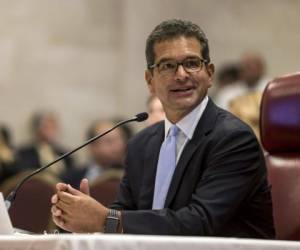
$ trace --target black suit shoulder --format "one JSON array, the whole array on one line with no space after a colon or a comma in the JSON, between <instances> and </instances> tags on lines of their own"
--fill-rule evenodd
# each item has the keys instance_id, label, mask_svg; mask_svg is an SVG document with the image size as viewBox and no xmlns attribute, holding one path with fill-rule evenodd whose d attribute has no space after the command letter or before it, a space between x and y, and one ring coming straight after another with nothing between
<instances>
[{"instance_id":1,"label":"black suit shoulder","mask_svg":"<svg viewBox=\"0 0 300 250\"><path fill-rule=\"evenodd\" d=\"M37 150L33 145L22 145L17 151L17 163L19 171L21 171L29 169L36 169L40 167L39 158Z\"/></svg>"},{"instance_id":2,"label":"black suit shoulder","mask_svg":"<svg viewBox=\"0 0 300 250\"><path fill-rule=\"evenodd\" d=\"M262 155L262 151L259 143L252 129L245 123L235 116L229 112L218 107L217 107L212 101L208 103L208 106L200 121L198 127L201 127L201 122L202 118L205 125L202 126L207 129L205 138L203 139L205 142L205 151L207 152L207 156L208 162L211 158L214 162L219 156L228 156L228 158L234 157L235 158L239 155L244 155L256 157L260 160L261 164L258 166L265 168L265 164ZM197 130L195 133L199 133Z\"/></svg>"},{"instance_id":3,"label":"black suit shoulder","mask_svg":"<svg viewBox=\"0 0 300 250\"><path fill-rule=\"evenodd\" d=\"M242 121L231 113L225 110L220 108L217 106L211 101L210 106L207 111L210 112L212 111L210 110L214 110L215 114L215 123L213 127L214 132L219 136L222 137L232 133L241 132L245 132L249 133L254 136L255 136L251 128L246 123Z\"/></svg>"},{"instance_id":4,"label":"black suit shoulder","mask_svg":"<svg viewBox=\"0 0 300 250\"><path fill-rule=\"evenodd\" d=\"M41 167L42 167L38 150L37 146L34 144L25 144L18 149L16 155L16 167L18 172L30 169L37 169ZM74 165L73 160L71 156L69 156L62 160L64 163L66 168L63 172L60 177L64 180L65 179L66 169L70 170L74 168ZM54 152L57 156L58 157L66 153L65 149L59 145L52 145L52 148Z\"/></svg>"}]
</instances>

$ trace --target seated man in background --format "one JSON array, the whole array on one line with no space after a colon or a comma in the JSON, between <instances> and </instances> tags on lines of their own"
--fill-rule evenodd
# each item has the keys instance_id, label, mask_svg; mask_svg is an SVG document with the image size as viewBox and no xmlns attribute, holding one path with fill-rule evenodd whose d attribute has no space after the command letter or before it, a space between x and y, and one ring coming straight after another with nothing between
<instances>
[{"instance_id":1,"label":"seated man in background","mask_svg":"<svg viewBox=\"0 0 300 250\"><path fill-rule=\"evenodd\" d=\"M231 112L238 117L252 128L255 134L259 141L260 141L259 125L260 107L261 100L262 96L262 93L257 91L253 91L246 94L233 98L229 103L229 111Z\"/></svg>"},{"instance_id":2,"label":"seated man in background","mask_svg":"<svg viewBox=\"0 0 300 250\"><path fill-rule=\"evenodd\" d=\"M240 82L240 76L241 72L239 63L235 63L229 62L219 67L219 69L216 73L214 88L209 91L213 92L210 94L215 103L220 107L224 109L228 110L228 104L231 99L239 95L244 92L245 87L243 83Z\"/></svg>"},{"instance_id":3,"label":"seated man in background","mask_svg":"<svg viewBox=\"0 0 300 250\"><path fill-rule=\"evenodd\" d=\"M67 152L59 143L58 140L59 127L58 120L56 116L53 112L41 112L33 115L31 123L32 136L32 141L26 145L19 148L17 152L17 163L18 171L22 171L30 169L37 169L51 162L60 156ZM47 173L51 174L65 181L65 177L68 172L73 169L73 161L71 157L68 157L63 160L55 164L51 167L47 169Z\"/></svg>"},{"instance_id":4,"label":"seated man in background","mask_svg":"<svg viewBox=\"0 0 300 250\"><path fill-rule=\"evenodd\" d=\"M147 104L147 109L149 116L145 123L149 126L150 126L160 121L164 120L165 116L165 113L162 105L160 101L155 95L152 95L148 97Z\"/></svg>"},{"instance_id":5,"label":"seated man in background","mask_svg":"<svg viewBox=\"0 0 300 250\"><path fill-rule=\"evenodd\" d=\"M238 64L238 74L236 78L232 78L233 81L232 84L228 84L223 87L218 89L214 99L219 106L227 110L231 111L230 102L243 96L247 96L249 93L249 96L257 94L262 93L268 81L265 77L266 69L266 65L263 56L256 52L249 51L242 54L241 58ZM252 105L252 101L250 101L248 105ZM236 107L233 109L236 110ZM238 112L240 113L244 111ZM245 101L242 102L245 103Z\"/></svg>"},{"instance_id":6,"label":"seated man in background","mask_svg":"<svg viewBox=\"0 0 300 250\"><path fill-rule=\"evenodd\" d=\"M0 184L1 184L7 179L12 176L16 173L15 160L15 151L11 141L11 136L10 131L6 126L2 125L0 127Z\"/></svg>"},{"instance_id":7,"label":"seated man in background","mask_svg":"<svg viewBox=\"0 0 300 250\"><path fill-rule=\"evenodd\" d=\"M260 104L263 91L266 86L268 81L265 77L266 66L264 58L260 54L256 52L247 52L242 55L241 60L241 83L247 88L237 96L231 98L228 102L228 110L234 114L250 126L254 131L258 139L260 140L259 129L259 124Z\"/></svg>"},{"instance_id":8,"label":"seated man in background","mask_svg":"<svg viewBox=\"0 0 300 250\"><path fill-rule=\"evenodd\" d=\"M119 172L123 172L124 160L126 152L127 141L127 137L125 133L121 128L117 128L100 139L88 145L88 159L86 164L82 167L69 174L67 178L66 182L76 187L79 186L80 182L82 178L87 178L90 183L94 182L108 170L118 170ZM98 120L91 124L87 131L86 139L90 139L94 137L99 134L103 133L111 128L115 125L112 121L108 120Z\"/></svg>"},{"instance_id":9,"label":"seated man in background","mask_svg":"<svg viewBox=\"0 0 300 250\"><path fill-rule=\"evenodd\" d=\"M109 209L88 196L88 183L86 179L81 182L80 191L64 183L57 184L57 192L52 198L52 208L53 220L59 227L72 232L119 232L134 234L217 236L257 238L275 238L273 222L271 195L268 183L264 157L259 144L252 130L245 124L228 112L217 107L207 95L208 90L211 86L214 73L214 66L210 61L208 41L204 33L199 26L188 21L172 20L160 23L148 37L146 45L147 68L145 72L145 78L151 94L155 94L160 99L165 111L166 119L143 130L130 140L125 165L125 174L122 180L116 201Z\"/></svg>"}]
</instances>

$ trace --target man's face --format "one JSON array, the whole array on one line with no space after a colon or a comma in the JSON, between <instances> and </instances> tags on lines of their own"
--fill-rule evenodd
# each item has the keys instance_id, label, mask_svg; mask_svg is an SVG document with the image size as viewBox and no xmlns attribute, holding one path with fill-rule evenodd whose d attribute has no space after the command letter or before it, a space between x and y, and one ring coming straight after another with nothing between
<instances>
[{"instance_id":1,"label":"man's face","mask_svg":"<svg viewBox=\"0 0 300 250\"><path fill-rule=\"evenodd\" d=\"M151 99L153 100L148 104L148 110L149 116L147 120L147 124L150 125L151 125L162 120L164 120L165 116L165 113L162 105L159 99L155 97L155 98Z\"/></svg>"},{"instance_id":2,"label":"man's face","mask_svg":"<svg viewBox=\"0 0 300 250\"><path fill-rule=\"evenodd\" d=\"M178 121L195 108L203 99L207 93L208 88L212 86L212 77L214 72L214 68L213 64L203 65L202 70L191 73L186 72L182 65L179 65L176 71L172 74L161 74L156 66L151 73L151 70L146 70L145 76L150 92L158 97L162 103L168 119L174 123ZM179 37L174 39L160 42L155 44L154 48L155 56L155 65L166 60L173 60L180 62L187 58L199 58L203 59L201 53L201 46L196 38Z\"/></svg>"},{"instance_id":3,"label":"man's face","mask_svg":"<svg viewBox=\"0 0 300 250\"><path fill-rule=\"evenodd\" d=\"M249 53L251 54L246 54L242 57L241 64L241 76L244 81L250 86L255 86L262 76L263 76L264 72L264 65L263 60L259 55L253 54Z\"/></svg>"},{"instance_id":4,"label":"man's face","mask_svg":"<svg viewBox=\"0 0 300 250\"><path fill-rule=\"evenodd\" d=\"M58 124L58 123L55 117L51 115L45 115L40 122L37 133L38 133L38 135L39 139L48 143L55 143L59 131Z\"/></svg>"},{"instance_id":5,"label":"man's face","mask_svg":"<svg viewBox=\"0 0 300 250\"><path fill-rule=\"evenodd\" d=\"M121 130L117 128L99 140L96 141L89 145L89 152L92 159L104 168L109 167L122 166L126 150L126 142ZM109 129L114 125L110 123L103 123L96 128L97 134L103 133Z\"/></svg>"}]
</instances>

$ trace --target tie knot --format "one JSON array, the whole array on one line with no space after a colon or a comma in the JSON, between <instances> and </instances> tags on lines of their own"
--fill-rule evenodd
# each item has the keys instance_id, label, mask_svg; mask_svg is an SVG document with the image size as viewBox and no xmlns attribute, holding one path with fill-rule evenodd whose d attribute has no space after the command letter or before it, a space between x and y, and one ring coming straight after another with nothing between
<instances>
[{"instance_id":1,"label":"tie knot","mask_svg":"<svg viewBox=\"0 0 300 250\"><path fill-rule=\"evenodd\" d=\"M178 127L176 125L172 125L169 130L169 132L168 136L177 136L177 135L179 131Z\"/></svg>"}]
</instances>

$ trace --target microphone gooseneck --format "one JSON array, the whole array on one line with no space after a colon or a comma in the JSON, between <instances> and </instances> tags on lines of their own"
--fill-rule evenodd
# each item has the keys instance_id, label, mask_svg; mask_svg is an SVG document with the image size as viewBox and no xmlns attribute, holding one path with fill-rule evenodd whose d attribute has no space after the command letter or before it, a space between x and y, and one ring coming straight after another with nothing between
<instances>
[{"instance_id":1,"label":"microphone gooseneck","mask_svg":"<svg viewBox=\"0 0 300 250\"><path fill-rule=\"evenodd\" d=\"M143 112L138 114L133 118L119 122L113 127L107 131L92 138L87 141L83 144L68 152L62 155L53 161L42 167L34 171L19 182L15 188L10 192L5 201L5 204L8 211L11 205L14 201L16 197L16 195L21 186L29 179L40 172L56 163L61 160L69 156L77 151L82 148L98 139L103 136L111 132L111 131L124 124L127 123L135 121L140 122L144 121L148 118L148 114L145 112Z\"/></svg>"}]
</instances>

